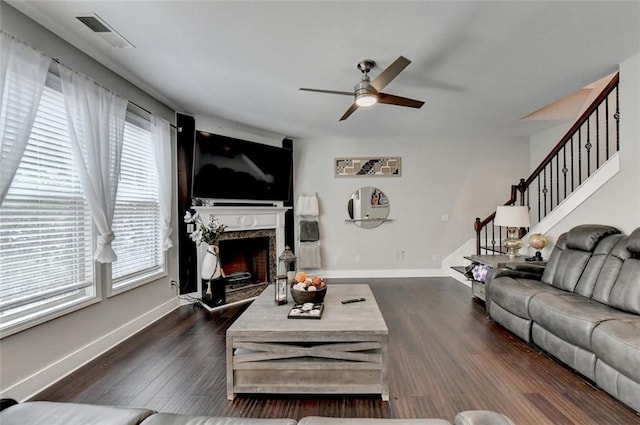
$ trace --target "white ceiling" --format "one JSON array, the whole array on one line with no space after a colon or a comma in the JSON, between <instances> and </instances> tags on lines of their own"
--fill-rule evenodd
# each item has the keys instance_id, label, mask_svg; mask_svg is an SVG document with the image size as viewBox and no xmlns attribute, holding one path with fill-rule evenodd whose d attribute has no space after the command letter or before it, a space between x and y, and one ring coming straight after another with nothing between
<instances>
[{"instance_id":1,"label":"white ceiling","mask_svg":"<svg viewBox=\"0 0 640 425\"><path fill-rule=\"evenodd\" d=\"M406 138L454 137L521 137L542 129L540 121L519 121L522 117L616 70L618 64L640 52L640 1L623 2L453 1L186 1L13 1L8 3L178 111L197 115L216 116L280 135L296 138L319 137L343 138L362 137ZM420 110L382 104L357 111L345 122L337 122L352 101L350 97L298 91L302 87L350 91L361 77L356 65L360 59L372 58L379 66L371 72L372 78L401 55L414 61L383 91L427 102ZM74 18L77 14L95 12L134 45L136 49L118 49L110 46Z\"/></svg>"}]
</instances>

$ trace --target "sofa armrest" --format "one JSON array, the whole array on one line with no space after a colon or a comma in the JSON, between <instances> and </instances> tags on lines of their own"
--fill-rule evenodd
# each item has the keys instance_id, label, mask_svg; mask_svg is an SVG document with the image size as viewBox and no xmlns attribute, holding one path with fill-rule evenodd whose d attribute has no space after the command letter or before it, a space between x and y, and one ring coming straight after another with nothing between
<instances>
[{"instance_id":1,"label":"sofa armrest","mask_svg":"<svg viewBox=\"0 0 640 425\"><path fill-rule=\"evenodd\" d=\"M542 274L526 271L515 270L508 268L495 268L490 270L487 274L485 282L485 300L486 310L488 314L490 313L491 303L491 294L492 282L496 279L502 277L507 277L536 280L540 280Z\"/></svg>"},{"instance_id":2,"label":"sofa armrest","mask_svg":"<svg viewBox=\"0 0 640 425\"><path fill-rule=\"evenodd\" d=\"M106 406L85 404L41 401L31 401L14 405L0 412L0 424L5 425L83 425L96 423L96 418L108 418L105 423L123 425L138 425L144 420L155 412L148 409Z\"/></svg>"},{"instance_id":3,"label":"sofa armrest","mask_svg":"<svg viewBox=\"0 0 640 425\"><path fill-rule=\"evenodd\" d=\"M516 270L508 268L496 268L491 270L487 273L487 277L485 283L490 284L490 282L500 277L504 277L505 276L515 278L525 279L540 280L542 273L532 269L531 271L526 269L520 270Z\"/></svg>"},{"instance_id":4,"label":"sofa armrest","mask_svg":"<svg viewBox=\"0 0 640 425\"><path fill-rule=\"evenodd\" d=\"M546 266L546 262L538 262L518 263L514 262L512 263L507 263L506 268L520 272L531 273L540 276L543 274Z\"/></svg>"},{"instance_id":5,"label":"sofa armrest","mask_svg":"<svg viewBox=\"0 0 640 425\"><path fill-rule=\"evenodd\" d=\"M8 398L2 398L4 399L0 399L0 411L1 411L11 406L18 404L18 403L16 400Z\"/></svg>"},{"instance_id":6,"label":"sofa armrest","mask_svg":"<svg viewBox=\"0 0 640 425\"><path fill-rule=\"evenodd\" d=\"M454 423L456 425L515 425L510 419L503 415L496 412L483 410L475 410L471 411L464 411L457 414Z\"/></svg>"}]
</instances>

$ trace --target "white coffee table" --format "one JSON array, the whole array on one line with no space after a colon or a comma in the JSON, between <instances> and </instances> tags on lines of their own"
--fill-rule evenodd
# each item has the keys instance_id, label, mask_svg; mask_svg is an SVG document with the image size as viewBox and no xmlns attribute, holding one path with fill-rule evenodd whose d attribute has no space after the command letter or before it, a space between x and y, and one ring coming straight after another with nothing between
<instances>
[{"instance_id":1,"label":"white coffee table","mask_svg":"<svg viewBox=\"0 0 640 425\"><path fill-rule=\"evenodd\" d=\"M322 319L288 319L287 315L293 305L292 301L285 305L277 306L273 300L273 286L268 287L228 329L226 334L227 366L227 397L232 401L236 393L336 394L380 394L383 400L389 400L388 371L388 329L369 286L365 284L338 284L328 287ZM367 298L364 302L343 304L339 301L361 297Z\"/></svg>"}]
</instances>

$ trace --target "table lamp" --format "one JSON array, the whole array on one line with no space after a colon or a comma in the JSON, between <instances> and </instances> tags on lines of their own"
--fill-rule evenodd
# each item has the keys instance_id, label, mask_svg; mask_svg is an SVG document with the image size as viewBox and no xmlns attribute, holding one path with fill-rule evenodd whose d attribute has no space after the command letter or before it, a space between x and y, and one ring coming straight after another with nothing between
<instances>
[{"instance_id":1,"label":"table lamp","mask_svg":"<svg viewBox=\"0 0 640 425\"><path fill-rule=\"evenodd\" d=\"M498 206L496 212L494 220L495 225L507 227L507 239L504 240L503 245L507 250L507 254L511 259L519 256L518 250L522 247L522 243L518 236L518 229L522 227L529 227L530 223L529 218L528 207L524 206Z\"/></svg>"}]
</instances>

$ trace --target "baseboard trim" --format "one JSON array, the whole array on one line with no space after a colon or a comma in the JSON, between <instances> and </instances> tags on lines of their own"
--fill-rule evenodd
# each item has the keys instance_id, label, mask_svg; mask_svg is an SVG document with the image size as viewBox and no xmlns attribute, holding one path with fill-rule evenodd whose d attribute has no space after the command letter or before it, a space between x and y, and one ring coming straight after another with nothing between
<instances>
[{"instance_id":1,"label":"baseboard trim","mask_svg":"<svg viewBox=\"0 0 640 425\"><path fill-rule=\"evenodd\" d=\"M3 392L2 397L9 397L22 402L27 400L39 393L51 385L67 376L125 340L131 336L147 327L179 307L179 302L174 298L145 313L116 329L84 346L7 388Z\"/></svg>"},{"instance_id":2,"label":"baseboard trim","mask_svg":"<svg viewBox=\"0 0 640 425\"><path fill-rule=\"evenodd\" d=\"M392 278L396 277L400 278L421 277L445 277L449 275L444 269L399 269L374 270L368 269L366 270L327 270L322 272L321 275L325 278Z\"/></svg>"}]
</instances>

